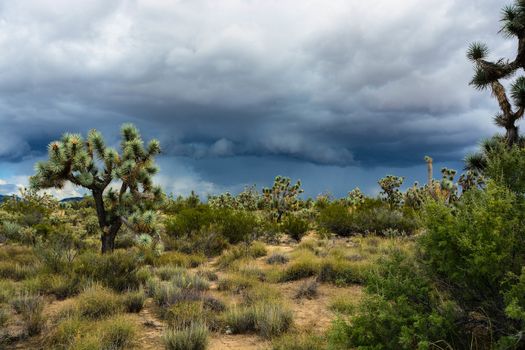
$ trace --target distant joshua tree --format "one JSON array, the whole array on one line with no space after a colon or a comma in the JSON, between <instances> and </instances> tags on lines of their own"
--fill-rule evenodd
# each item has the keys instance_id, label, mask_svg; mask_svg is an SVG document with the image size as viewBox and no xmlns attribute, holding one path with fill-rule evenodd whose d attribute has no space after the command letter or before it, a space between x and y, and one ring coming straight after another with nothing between
<instances>
[{"instance_id":1,"label":"distant joshua tree","mask_svg":"<svg viewBox=\"0 0 525 350\"><path fill-rule=\"evenodd\" d=\"M518 128L516 122L523 117L525 110L525 77L521 76L515 79L511 85L511 91L510 96L515 107L513 107L500 80L510 78L520 69L525 69L525 0L515 0L514 4L504 7L502 11L502 26L500 32L504 34L507 38L515 38L518 42L518 46L516 57L512 61L502 58L495 61L490 61L486 60L489 50L486 44L477 42L472 43L468 49L467 56L475 65L475 74L470 84L476 88L481 90L490 88L499 105L501 112L494 117L495 124L506 129L505 139L508 146L516 144L519 140Z\"/></svg>"},{"instance_id":2,"label":"distant joshua tree","mask_svg":"<svg viewBox=\"0 0 525 350\"><path fill-rule=\"evenodd\" d=\"M101 252L105 253L114 250L115 239L123 223L137 233L155 234L155 213L152 209L154 204L160 202L162 198L162 192L160 188L153 185L152 178L158 171L153 158L160 153L160 143L152 139L146 148L138 130L132 124L124 124L121 129L122 138L121 143L121 155L114 149L106 146L101 133L95 130L90 131L85 142L79 134L64 134L61 140L52 142L48 149L48 161L36 163L36 174L29 179L32 189L62 188L67 182L86 188L91 191L95 203L99 226L101 230ZM113 183L118 186L118 191L109 185Z\"/></svg>"}]
</instances>

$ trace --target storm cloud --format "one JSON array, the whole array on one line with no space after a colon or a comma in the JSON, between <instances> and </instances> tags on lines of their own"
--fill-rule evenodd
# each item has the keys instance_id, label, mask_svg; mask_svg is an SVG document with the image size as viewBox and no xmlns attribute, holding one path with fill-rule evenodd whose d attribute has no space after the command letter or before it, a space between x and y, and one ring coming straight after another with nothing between
<instances>
[{"instance_id":1,"label":"storm cloud","mask_svg":"<svg viewBox=\"0 0 525 350\"><path fill-rule=\"evenodd\" d=\"M132 1L0 1L0 180L31 174L31 164L44 155L47 144L65 131L83 132L97 127L113 142L117 141L119 124L129 121L138 124L146 138L157 137L163 146L161 182L169 192L186 193L193 188L203 193L238 189L247 184L261 183L260 173L270 177L280 174L312 179L310 192L328 190L340 195L356 185L372 189L372 178L386 172L407 172L420 166L426 153L445 164L459 165L466 152L473 150L480 139L497 131L490 121L498 107L487 92L478 92L467 85L473 71L464 54L470 41L485 40L497 57L513 53L512 43L497 35L499 2L486 0L320 1L164 0ZM421 170L412 170L412 180L417 180Z\"/></svg>"}]
</instances>

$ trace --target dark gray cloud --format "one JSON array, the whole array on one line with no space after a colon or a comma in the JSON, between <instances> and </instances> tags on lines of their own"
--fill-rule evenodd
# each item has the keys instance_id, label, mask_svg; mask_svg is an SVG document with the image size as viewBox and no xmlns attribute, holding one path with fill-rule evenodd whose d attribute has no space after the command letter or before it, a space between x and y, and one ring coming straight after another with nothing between
<instances>
[{"instance_id":1,"label":"dark gray cloud","mask_svg":"<svg viewBox=\"0 0 525 350\"><path fill-rule=\"evenodd\" d=\"M468 86L472 70L465 57L465 49L472 40L486 40L496 56L513 53L512 43L497 36L499 4L488 0L329 1L239 1L218 2L210 0L175 1L89 1L83 2L22 0L0 3L0 124L0 166L0 177L21 176L5 169L17 161L26 165L43 156L46 144L64 131L83 132L94 127L102 130L112 142L116 142L118 125L127 120L138 124L146 136L161 138L170 174L162 176L179 176L178 189L196 186L208 192L237 187L257 179L255 167L245 168L245 160L258 160L273 175L287 171L302 177L320 168L332 174L357 171L360 179L390 168L413 168L428 153L443 162L459 162L467 150L472 150L480 138L495 132L490 119L497 107L487 93L477 92ZM339 180L336 192L341 193L350 180ZM235 183L227 180L239 172L246 174ZM184 169L181 173L172 172L177 167Z\"/></svg>"}]
</instances>

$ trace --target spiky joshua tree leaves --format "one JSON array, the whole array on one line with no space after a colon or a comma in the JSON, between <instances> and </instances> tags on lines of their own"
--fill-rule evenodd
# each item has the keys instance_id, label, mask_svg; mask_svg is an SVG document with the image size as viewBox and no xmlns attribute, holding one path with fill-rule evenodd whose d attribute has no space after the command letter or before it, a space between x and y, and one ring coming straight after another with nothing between
<instances>
[{"instance_id":1,"label":"spiky joshua tree leaves","mask_svg":"<svg viewBox=\"0 0 525 350\"><path fill-rule=\"evenodd\" d=\"M477 42L471 44L466 55L475 64L475 74L470 84L480 90L490 88L499 105L501 112L496 115L494 120L497 125L505 128L507 145L511 146L519 141L517 122L522 117L525 111L525 77L521 76L515 79L511 85L510 101L504 87L500 80L507 79L514 75L519 69L525 69L525 0L515 0L514 3L503 8L502 13L502 26L500 32L509 38L517 39L518 43L518 48L516 56L512 61L501 58L495 61L491 61L487 60L489 50L486 44Z\"/></svg>"},{"instance_id":2,"label":"spiky joshua tree leaves","mask_svg":"<svg viewBox=\"0 0 525 350\"><path fill-rule=\"evenodd\" d=\"M65 133L60 140L52 142L49 146L47 161L37 163L35 175L29 179L32 189L62 188L67 182L89 189L94 199L98 220L101 231L101 252L105 253L114 250L115 239L122 225L126 225L137 233L155 235L155 224L156 216L153 209L163 198L161 188L153 185L152 178L158 171L153 158L160 153L160 143L152 139L146 147L137 129L132 124L124 124L121 129L121 154L106 145L100 131L90 130L86 141L81 135ZM111 184L118 185L116 189Z\"/></svg>"}]
</instances>

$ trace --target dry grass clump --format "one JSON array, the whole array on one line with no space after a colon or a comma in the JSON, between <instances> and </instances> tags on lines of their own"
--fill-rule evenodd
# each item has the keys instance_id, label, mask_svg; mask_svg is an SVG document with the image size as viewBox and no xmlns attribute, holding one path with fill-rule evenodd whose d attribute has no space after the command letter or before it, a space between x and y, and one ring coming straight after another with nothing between
<instances>
[{"instance_id":1,"label":"dry grass clump","mask_svg":"<svg viewBox=\"0 0 525 350\"><path fill-rule=\"evenodd\" d=\"M225 316L225 321L229 330L233 333L244 333L255 332L265 338L271 338L282 334L290 328L293 322L293 315L291 311L279 303L266 301L251 306L237 307L230 310Z\"/></svg>"},{"instance_id":2,"label":"dry grass clump","mask_svg":"<svg viewBox=\"0 0 525 350\"><path fill-rule=\"evenodd\" d=\"M142 287L135 291L129 291L125 294L121 296L124 306L127 312L134 313L138 313L143 309L146 298L146 293Z\"/></svg>"},{"instance_id":3,"label":"dry grass clump","mask_svg":"<svg viewBox=\"0 0 525 350\"><path fill-rule=\"evenodd\" d=\"M206 257L204 255L192 254L186 254L181 252L175 251L167 251L162 254L155 262L155 266L164 266L168 265L172 266L188 268L193 268L197 267L206 261Z\"/></svg>"},{"instance_id":4,"label":"dry grass clump","mask_svg":"<svg viewBox=\"0 0 525 350\"><path fill-rule=\"evenodd\" d=\"M195 322L184 328L168 328L163 335L163 341L167 350L205 350L208 343L208 330L205 324L199 322Z\"/></svg>"},{"instance_id":5,"label":"dry grass clump","mask_svg":"<svg viewBox=\"0 0 525 350\"><path fill-rule=\"evenodd\" d=\"M18 281L23 280L36 275L38 271L38 266L19 263L15 261L10 260L2 261L0 259L0 278L13 280Z\"/></svg>"},{"instance_id":6,"label":"dry grass clump","mask_svg":"<svg viewBox=\"0 0 525 350\"><path fill-rule=\"evenodd\" d=\"M340 314L347 315L351 315L355 312L356 308L358 302L356 300L352 300L346 296L340 296L335 298L330 302L330 306L329 306L331 310Z\"/></svg>"},{"instance_id":7,"label":"dry grass clump","mask_svg":"<svg viewBox=\"0 0 525 350\"><path fill-rule=\"evenodd\" d=\"M11 302L11 305L16 313L20 314L22 319L26 335L32 336L40 333L45 323L45 319L43 315L44 303L43 297L37 294L32 294L25 292L15 297Z\"/></svg>"},{"instance_id":8,"label":"dry grass clump","mask_svg":"<svg viewBox=\"0 0 525 350\"><path fill-rule=\"evenodd\" d=\"M322 350L327 348L325 342L327 341L322 337L314 334L306 333L301 333L299 334L287 334L280 337L276 339L272 342L272 350Z\"/></svg>"},{"instance_id":9,"label":"dry grass clump","mask_svg":"<svg viewBox=\"0 0 525 350\"><path fill-rule=\"evenodd\" d=\"M267 249L264 243L260 242L252 242L250 245L242 244L232 247L222 254L219 258L217 262L219 267L224 268L230 266L233 262L242 258L256 258L264 256L267 254Z\"/></svg>"},{"instance_id":10,"label":"dry grass clump","mask_svg":"<svg viewBox=\"0 0 525 350\"><path fill-rule=\"evenodd\" d=\"M274 252L276 253L272 253L266 260L267 263L271 265L275 265L277 264L282 265L288 263L290 259L289 259L287 255L280 253Z\"/></svg>"},{"instance_id":11,"label":"dry grass clump","mask_svg":"<svg viewBox=\"0 0 525 350\"><path fill-rule=\"evenodd\" d=\"M319 285L317 281L315 280L310 280L302 283L299 287L295 294L294 298L299 299L305 298L309 299L313 299L317 297L318 295L318 289Z\"/></svg>"},{"instance_id":12,"label":"dry grass clump","mask_svg":"<svg viewBox=\"0 0 525 350\"><path fill-rule=\"evenodd\" d=\"M218 281L218 291L229 291L235 293L240 293L245 290L252 288L260 283L259 281L252 277L236 274L229 274L227 277L223 278Z\"/></svg>"}]
</instances>

